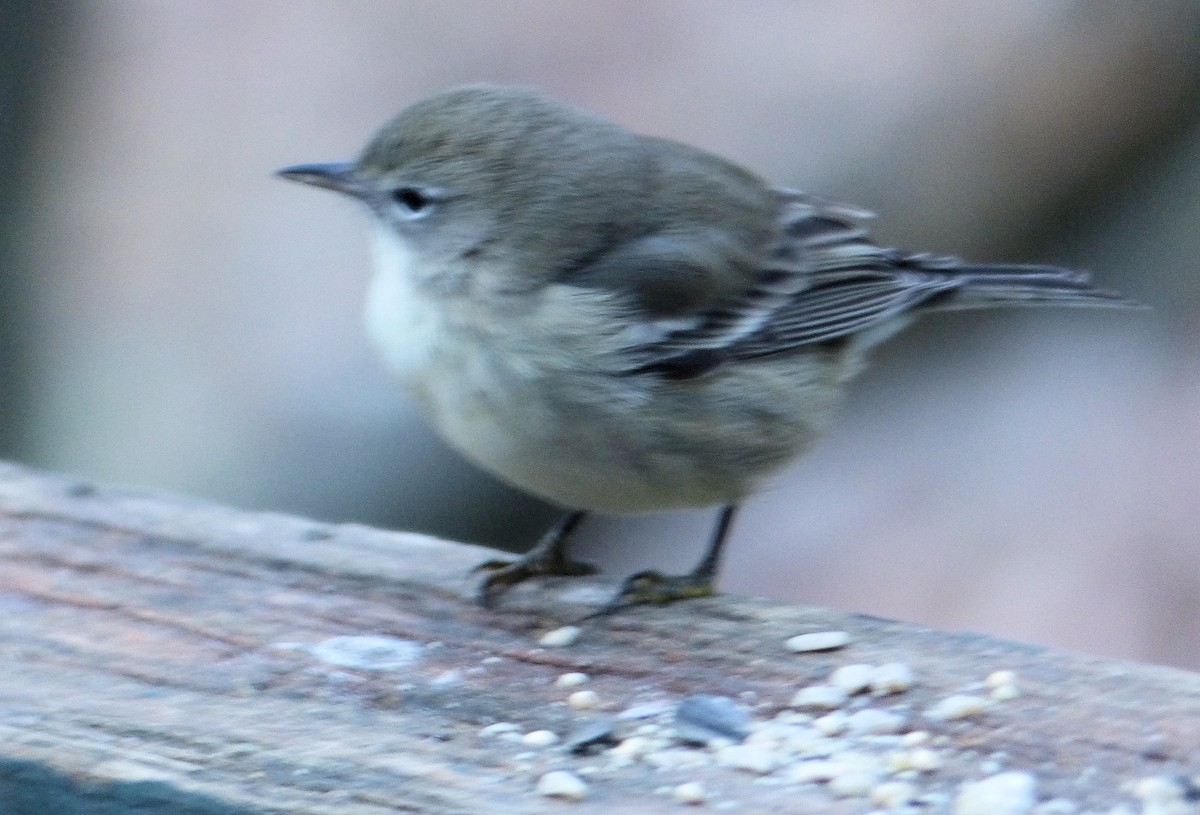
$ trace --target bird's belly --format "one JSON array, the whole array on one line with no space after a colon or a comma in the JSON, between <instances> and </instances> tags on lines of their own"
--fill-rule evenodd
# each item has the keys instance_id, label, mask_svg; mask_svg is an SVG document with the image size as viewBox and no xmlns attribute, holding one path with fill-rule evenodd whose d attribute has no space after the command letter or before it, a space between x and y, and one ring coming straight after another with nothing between
<instances>
[{"instance_id":1,"label":"bird's belly","mask_svg":"<svg viewBox=\"0 0 1200 815\"><path fill-rule=\"evenodd\" d=\"M767 377L768 387L745 371L689 383L665 382L652 376L625 378L603 373L547 374L518 365L500 353L465 354L430 371L413 390L441 435L468 458L510 484L564 507L614 513L634 513L739 502L795 455L809 445L832 410L833 390L819 387L815 397L794 381L782 385L780 377Z\"/></svg>"},{"instance_id":2,"label":"bird's belly","mask_svg":"<svg viewBox=\"0 0 1200 815\"><path fill-rule=\"evenodd\" d=\"M643 416L608 410L597 404L566 404L536 387L514 388L502 385L483 391L462 388L454 383L443 383L427 395L457 409L431 409L438 431L465 456L510 484L564 507L615 513L633 513L735 502L750 488L746 481L753 473L718 473L704 453L650 431Z\"/></svg>"}]
</instances>

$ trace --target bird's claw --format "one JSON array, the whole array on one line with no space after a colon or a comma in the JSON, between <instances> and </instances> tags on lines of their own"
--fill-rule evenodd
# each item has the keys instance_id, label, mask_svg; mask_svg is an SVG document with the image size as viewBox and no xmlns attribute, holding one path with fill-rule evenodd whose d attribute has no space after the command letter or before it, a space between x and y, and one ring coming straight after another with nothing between
<instances>
[{"instance_id":1,"label":"bird's claw","mask_svg":"<svg viewBox=\"0 0 1200 815\"><path fill-rule=\"evenodd\" d=\"M682 575L666 575L656 571L644 571L633 574L626 579L615 596L599 610L590 615L586 619L609 615L634 606L643 605L661 605L682 600L695 599L715 595L716 589L712 576L691 573Z\"/></svg>"},{"instance_id":2,"label":"bird's claw","mask_svg":"<svg viewBox=\"0 0 1200 815\"><path fill-rule=\"evenodd\" d=\"M546 557L540 554L524 557L509 561L495 559L486 561L473 568L472 573L488 572L481 582L477 594L478 603L487 608L493 607L500 596L513 586L532 578L547 576L584 576L594 574L599 570L591 564L558 557Z\"/></svg>"}]
</instances>

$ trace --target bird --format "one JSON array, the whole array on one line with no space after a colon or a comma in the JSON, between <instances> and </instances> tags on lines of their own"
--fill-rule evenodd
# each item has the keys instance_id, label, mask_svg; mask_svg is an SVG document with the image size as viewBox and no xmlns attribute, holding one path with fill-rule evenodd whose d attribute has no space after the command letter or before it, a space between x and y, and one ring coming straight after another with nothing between
<instances>
[{"instance_id":1,"label":"bird","mask_svg":"<svg viewBox=\"0 0 1200 815\"><path fill-rule=\"evenodd\" d=\"M277 172L285 179L339 192L365 205L371 226L374 270L366 297L366 331L387 366L451 447L500 479L563 509L563 515L524 557L481 564L480 601L491 606L513 586L541 575L590 575L592 566L571 559L568 542L588 514L635 514L691 507L720 507L705 553L693 569L680 576L645 570L629 577L605 609L711 595L737 507L783 466L807 450L830 425L848 381L863 369L869 351L924 313L1009 306L1132 306L1134 301L1097 285L1082 271L1046 265L977 263L881 246L870 240L865 210L767 182L729 159L674 141L636 132L533 88L479 84L454 88L406 107L377 133L354 161L293 165Z\"/></svg>"}]
</instances>

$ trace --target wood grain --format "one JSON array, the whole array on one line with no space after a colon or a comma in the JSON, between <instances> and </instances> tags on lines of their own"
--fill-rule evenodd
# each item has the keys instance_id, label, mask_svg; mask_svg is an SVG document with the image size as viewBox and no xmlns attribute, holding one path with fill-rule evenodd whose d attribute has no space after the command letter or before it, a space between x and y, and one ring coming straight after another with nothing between
<instances>
[{"instance_id":1,"label":"wood grain","mask_svg":"<svg viewBox=\"0 0 1200 815\"><path fill-rule=\"evenodd\" d=\"M729 596L659 608L637 609L586 623L579 643L556 650L538 646L540 634L590 612L615 586L610 580L549 581L519 588L494 612L475 606L470 568L496 552L424 537L237 510L171 497L116 490L0 464L0 812L9 815L56 813L327 813L680 812L663 788L698 779L734 812L853 813L872 808L864 799L837 799L820 787L761 782L752 774L717 765L687 772L573 756L560 746L536 750L479 734L495 721L567 735L584 723L646 702L672 703L697 692L732 697L762 720L785 708L797 688L821 680L842 663L904 661L919 677L915 688L889 701L918 712L1002 668L1018 672L1022 695L968 721L919 724L944 740L945 764L921 783L950 795L988 759L1037 776L1041 798L1061 796L1097 810L1132 800L1127 785L1147 776L1200 773L1200 676L1183 671L1097 659L965 633L938 631L858 615ZM535 795L536 778L552 768L581 772L591 786L587 799L572 804ZM393 637L414 644L387 665L373 652L358 662L341 658L336 637ZM833 629L849 631L854 640L846 650L820 654L788 654L782 643L793 634ZM595 712L572 710L554 679L566 670L587 672L602 704Z\"/></svg>"}]
</instances>

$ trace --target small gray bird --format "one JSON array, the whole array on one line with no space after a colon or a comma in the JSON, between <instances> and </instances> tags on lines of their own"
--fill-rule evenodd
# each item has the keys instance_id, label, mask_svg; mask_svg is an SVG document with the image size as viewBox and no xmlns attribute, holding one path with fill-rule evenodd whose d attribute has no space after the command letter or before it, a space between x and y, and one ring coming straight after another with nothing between
<instances>
[{"instance_id":1,"label":"small gray bird","mask_svg":"<svg viewBox=\"0 0 1200 815\"><path fill-rule=\"evenodd\" d=\"M372 214L375 269L365 309L368 332L387 365L411 393L444 438L482 468L569 511L526 556L511 562L490 562L479 595L488 604L510 586L539 575L579 575L592 569L567 557L566 542L586 513L639 513L682 507L723 506L708 552L692 572L677 577L646 571L630 577L611 606L711 595L724 541L738 503L811 443L829 423L844 385L862 366L865 352L923 312L1011 305L1124 306L1131 301L1093 286L1084 273L1050 266L977 264L878 247L867 238L860 210L770 185L725 159L673 141L643 136L531 89L479 85L458 88L410 106L384 127L355 162L300 165L279 171L287 179L339 191L364 203Z\"/></svg>"}]
</instances>

